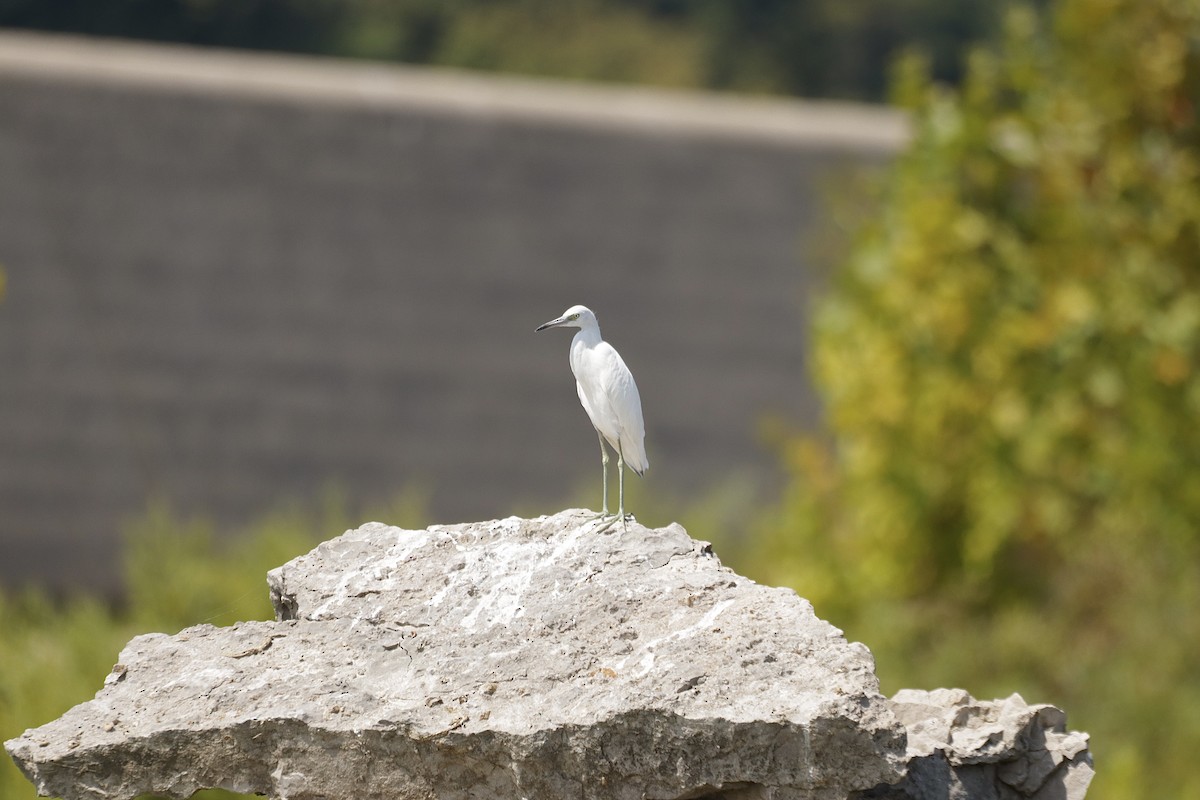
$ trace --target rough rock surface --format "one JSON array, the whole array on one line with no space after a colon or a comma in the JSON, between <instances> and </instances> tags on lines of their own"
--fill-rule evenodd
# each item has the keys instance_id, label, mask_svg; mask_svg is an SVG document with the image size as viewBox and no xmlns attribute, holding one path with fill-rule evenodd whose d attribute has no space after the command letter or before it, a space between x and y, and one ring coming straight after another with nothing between
<instances>
[{"instance_id":1,"label":"rough rock surface","mask_svg":"<svg viewBox=\"0 0 1200 800\"><path fill-rule=\"evenodd\" d=\"M1066 731L1066 716L1061 710L1049 705L1028 705L1018 694L992 701L977 701L961 689L916 690L908 689L899 691L889 703L907 729L909 766L905 780L897 785L880 787L855 796L866 800L1083 800L1094 773L1086 734Z\"/></svg>"},{"instance_id":2,"label":"rough rock surface","mask_svg":"<svg viewBox=\"0 0 1200 800\"><path fill-rule=\"evenodd\" d=\"M375 523L362 526L269 573L278 620L135 637L95 699L5 745L44 795L117 800L148 792L184 799L200 788L216 786L292 800L387 798L840 798L903 777L905 730L879 691L870 652L815 616L809 603L788 590L765 587L732 573L677 524L653 531L635 523L604 530L580 510L547 517L403 530Z\"/></svg>"}]
</instances>

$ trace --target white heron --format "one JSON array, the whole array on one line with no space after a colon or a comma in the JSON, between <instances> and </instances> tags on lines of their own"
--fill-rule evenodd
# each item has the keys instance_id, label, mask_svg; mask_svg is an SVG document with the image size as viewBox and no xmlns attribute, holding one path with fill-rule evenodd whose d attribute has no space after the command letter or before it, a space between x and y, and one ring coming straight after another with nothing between
<instances>
[{"instance_id":1,"label":"white heron","mask_svg":"<svg viewBox=\"0 0 1200 800\"><path fill-rule=\"evenodd\" d=\"M605 443L618 455L619 495L619 518L624 524L623 479L626 464L641 477L649 466L644 443L645 432L640 396L632 374L615 348L602 339L596 316L591 310L581 305L575 305L565 311L563 315L538 327L535 332L557 327L579 328L572 341L569 358L580 401L597 432L602 456L603 482L603 498L602 517L609 517L608 504L607 470L610 459Z\"/></svg>"}]
</instances>

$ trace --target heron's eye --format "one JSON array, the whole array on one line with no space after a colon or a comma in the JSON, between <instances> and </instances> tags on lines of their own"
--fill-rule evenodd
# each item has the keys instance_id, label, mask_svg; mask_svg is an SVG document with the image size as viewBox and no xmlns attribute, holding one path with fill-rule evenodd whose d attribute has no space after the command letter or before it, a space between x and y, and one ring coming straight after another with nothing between
<instances>
[{"instance_id":1,"label":"heron's eye","mask_svg":"<svg viewBox=\"0 0 1200 800\"><path fill-rule=\"evenodd\" d=\"M568 318L573 321L578 319L580 315L577 312L576 314L573 314Z\"/></svg>"}]
</instances>

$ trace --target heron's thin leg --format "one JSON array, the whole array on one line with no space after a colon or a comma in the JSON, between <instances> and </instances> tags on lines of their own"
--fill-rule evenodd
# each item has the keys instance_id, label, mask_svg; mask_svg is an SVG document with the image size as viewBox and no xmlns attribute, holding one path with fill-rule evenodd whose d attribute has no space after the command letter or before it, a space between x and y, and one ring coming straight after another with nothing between
<instances>
[{"instance_id":1,"label":"heron's thin leg","mask_svg":"<svg viewBox=\"0 0 1200 800\"><path fill-rule=\"evenodd\" d=\"M622 522L622 526L626 526L626 516L624 510L623 494L624 472L623 450L618 447L618 464L619 486L619 507L618 516Z\"/></svg>"},{"instance_id":2,"label":"heron's thin leg","mask_svg":"<svg viewBox=\"0 0 1200 800\"><path fill-rule=\"evenodd\" d=\"M603 490L602 512L601 516L606 517L609 515L607 500L607 469L609 462L609 456L604 443L603 435L597 431L602 456Z\"/></svg>"},{"instance_id":3,"label":"heron's thin leg","mask_svg":"<svg viewBox=\"0 0 1200 800\"><path fill-rule=\"evenodd\" d=\"M618 454L619 498L619 510L617 515L609 519L596 529L598 533L608 530L616 521L620 520L623 528L627 531L627 519L624 510L623 490L624 464L622 449L618 446L616 449ZM608 458L607 453L605 453L605 460L606 466ZM607 516L607 502L605 502L605 510ZM607 489L604 496L607 497Z\"/></svg>"}]
</instances>

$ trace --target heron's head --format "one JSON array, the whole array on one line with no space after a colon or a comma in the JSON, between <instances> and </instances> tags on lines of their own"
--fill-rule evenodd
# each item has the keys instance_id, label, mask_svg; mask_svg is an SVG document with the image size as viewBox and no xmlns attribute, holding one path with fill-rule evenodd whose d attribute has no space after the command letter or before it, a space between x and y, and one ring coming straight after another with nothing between
<instances>
[{"instance_id":1,"label":"heron's head","mask_svg":"<svg viewBox=\"0 0 1200 800\"><path fill-rule=\"evenodd\" d=\"M596 317L592 311L583 305L575 305L566 310L560 317L549 321L536 328L536 332L557 327L569 327L584 328L597 325Z\"/></svg>"}]
</instances>

